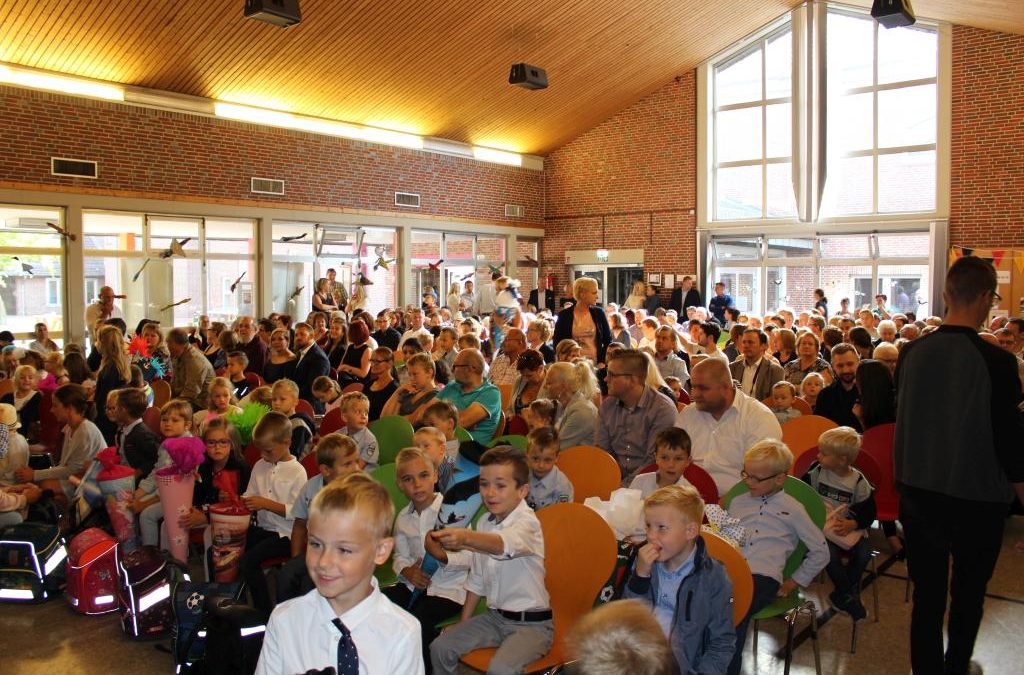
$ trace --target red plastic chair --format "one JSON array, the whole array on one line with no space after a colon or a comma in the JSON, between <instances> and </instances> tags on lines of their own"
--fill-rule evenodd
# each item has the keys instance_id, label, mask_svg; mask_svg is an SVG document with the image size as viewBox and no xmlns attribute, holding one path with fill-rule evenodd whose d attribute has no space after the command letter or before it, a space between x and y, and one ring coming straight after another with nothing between
<instances>
[{"instance_id":1,"label":"red plastic chair","mask_svg":"<svg viewBox=\"0 0 1024 675\"><path fill-rule=\"evenodd\" d=\"M162 436L160 426L161 413L160 409L154 406L149 406L144 412L142 419L144 424L152 431L159 436Z\"/></svg>"},{"instance_id":2,"label":"red plastic chair","mask_svg":"<svg viewBox=\"0 0 1024 675\"><path fill-rule=\"evenodd\" d=\"M264 385L264 381L262 377L257 373L253 372L245 372L245 378L250 391L256 388Z\"/></svg>"},{"instance_id":3,"label":"red plastic chair","mask_svg":"<svg viewBox=\"0 0 1024 675\"><path fill-rule=\"evenodd\" d=\"M245 447L243 454L246 461L250 468L254 467L257 462L261 459L261 454L254 444L251 443Z\"/></svg>"},{"instance_id":4,"label":"red plastic chair","mask_svg":"<svg viewBox=\"0 0 1024 675\"><path fill-rule=\"evenodd\" d=\"M718 504L719 496L716 484L708 472L698 465L691 463L684 472L684 476L694 487L700 494L706 504Z\"/></svg>"},{"instance_id":5,"label":"red plastic chair","mask_svg":"<svg viewBox=\"0 0 1024 675\"><path fill-rule=\"evenodd\" d=\"M46 447L49 452L53 454L54 462L59 461L59 455L61 448L60 440L63 427L56 419L52 412L53 395L52 391L42 394L39 405L40 431L40 443ZM26 434L28 430L23 430Z\"/></svg>"},{"instance_id":6,"label":"red plastic chair","mask_svg":"<svg viewBox=\"0 0 1024 675\"><path fill-rule=\"evenodd\" d=\"M691 399L686 391L681 389L678 396L678 402L688 406L691 402Z\"/></svg>"},{"instance_id":7,"label":"red plastic chair","mask_svg":"<svg viewBox=\"0 0 1024 675\"><path fill-rule=\"evenodd\" d=\"M301 461L302 466L305 468L307 474L307 478L311 479L319 474L319 468L317 462L317 452L309 452Z\"/></svg>"},{"instance_id":8,"label":"red plastic chair","mask_svg":"<svg viewBox=\"0 0 1024 675\"><path fill-rule=\"evenodd\" d=\"M342 389L342 394L345 394L353 392L358 392L360 393L364 391L364 384L356 382L348 385Z\"/></svg>"},{"instance_id":9,"label":"red plastic chair","mask_svg":"<svg viewBox=\"0 0 1024 675\"><path fill-rule=\"evenodd\" d=\"M307 414L311 419L315 419L315 412L312 404L305 400L299 399L296 405L295 409L297 413L301 412Z\"/></svg>"},{"instance_id":10,"label":"red plastic chair","mask_svg":"<svg viewBox=\"0 0 1024 675\"><path fill-rule=\"evenodd\" d=\"M520 415L515 415L509 419L507 426L506 433L510 435L528 435L529 429L524 419Z\"/></svg>"},{"instance_id":11,"label":"red plastic chair","mask_svg":"<svg viewBox=\"0 0 1024 675\"><path fill-rule=\"evenodd\" d=\"M818 454L818 447L816 446L801 453L795 460L792 468L789 473L794 477L799 478L803 477L811 466L817 460Z\"/></svg>"},{"instance_id":12,"label":"red plastic chair","mask_svg":"<svg viewBox=\"0 0 1024 675\"><path fill-rule=\"evenodd\" d=\"M321 421L318 434L322 437L339 430L345 427L345 423L342 417L340 408L334 408L326 413Z\"/></svg>"},{"instance_id":13,"label":"red plastic chair","mask_svg":"<svg viewBox=\"0 0 1024 675\"><path fill-rule=\"evenodd\" d=\"M898 519L899 509L899 496L895 488L894 473L893 447L895 424L891 423L873 427L865 432L862 439L862 448L858 458L859 462L863 455L867 455L876 463L879 473L874 494L877 510L877 517L879 521L890 521Z\"/></svg>"}]
</instances>

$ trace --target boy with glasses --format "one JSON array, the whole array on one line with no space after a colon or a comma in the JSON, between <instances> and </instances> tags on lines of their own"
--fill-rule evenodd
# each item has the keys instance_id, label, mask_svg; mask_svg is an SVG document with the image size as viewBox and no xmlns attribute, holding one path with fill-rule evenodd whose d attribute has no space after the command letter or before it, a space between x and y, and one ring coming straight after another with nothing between
<instances>
[{"instance_id":1,"label":"boy with glasses","mask_svg":"<svg viewBox=\"0 0 1024 675\"><path fill-rule=\"evenodd\" d=\"M749 612L736 629L736 648L727 673L737 675L741 672L743 648L750 617L769 605L776 597L787 597L798 585L805 588L830 561L829 549L822 530L815 525L800 502L783 491L788 469L793 463L792 453L784 443L778 440L766 439L755 444L745 453L742 477L750 491L734 498L729 507L729 514L739 520L747 535L740 548L751 569L754 583L754 594ZM808 550L800 567L787 579L783 579L783 570L789 556L802 540Z\"/></svg>"}]
</instances>

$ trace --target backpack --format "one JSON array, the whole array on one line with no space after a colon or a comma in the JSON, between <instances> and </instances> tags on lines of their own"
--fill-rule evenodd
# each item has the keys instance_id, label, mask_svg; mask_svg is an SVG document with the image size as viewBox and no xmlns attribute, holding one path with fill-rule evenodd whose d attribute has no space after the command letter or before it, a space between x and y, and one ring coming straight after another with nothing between
<instances>
[{"instance_id":1,"label":"backpack","mask_svg":"<svg viewBox=\"0 0 1024 675\"><path fill-rule=\"evenodd\" d=\"M263 612L229 597L211 597L205 600L206 647L204 659L194 663L190 669L183 668L181 673L220 675L252 675L255 671L263 644L267 615Z\"/></svg>"},{"instance_id":2,"label":"backpack","mask_svg":"<svg viewBox=\"0 0 1024 675\"><path fill-rule=\"evenodd\" d=\"M67 548L58 528L53 524L25 522L0 529L0 601L29 602L41 602L58 593L65 586L67 556Z\"/></svg>"},{"instance_id":3,"label":"backpack","mask_svg":"<svg viewBox=\"0 0 1024 675\"><path fill-rule=\"evenodd\" d=\"M119 578L118 571L118 541L108 533L98 528L89 528L75 536L69 543L67 578L65 595L74 611L88 615L104 614L119 610L117 599Z\"/></svg>"},{"instance_id":4,"label":"backpack","mask_svg":"<svg viewBox=\"0 0 1024 675\"><path fill-rule=\"evenodd\" d=\"M226 583L179 581L174 584L172 590L174 622L172 637L172 648L177 672L197 672L205 655L207 634L206 609L207 598L228 597L236 601L241 598L243 587L241 582Z\"/></svg>"},{"instance_id":5,"label":"backpack","mask_svg":"<svg viewBox=\"0 0 1024 675\"><path fill-rule=\"evenodd\" d=\"M127 635L136 638L161 637L173 628L173 616L171 598L171 586L174 581L189 580L189 576L183 564L175 561L155 546L142 546L119 560L121 578L118 593L120 599L122 628Z\"/></svg>"}]
</instances>

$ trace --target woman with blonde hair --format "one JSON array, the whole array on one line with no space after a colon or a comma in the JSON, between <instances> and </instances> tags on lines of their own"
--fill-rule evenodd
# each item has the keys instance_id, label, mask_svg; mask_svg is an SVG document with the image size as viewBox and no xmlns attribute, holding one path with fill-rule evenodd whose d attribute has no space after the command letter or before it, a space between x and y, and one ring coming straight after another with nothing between
<instances>
[{"instance_id":1,"label":"woman with blonde hair","mask_svg":"<svg viewBox=\"0 0 1024 675\"><path fill-rule=\"evenodd\" d=\"M556 348L563 339L573 339L580 345L582 355L592 360L595 364L602 365L605 360L605 353L611 340L611 331L606 314L602 308L596 305L598 299L599 289L595 279L588 277L579 277L573 284L575 304L559 312L555 328L554 343Z\"/></svg>"},{"instance_id":2,"label":"woman with blonde hair","mask_svg":"<svg viewBox=\"0 0 1024 675\"><path fill-rule=\"evenodd\" d=\"M633 283L631 291L625 302L623 303L623 307L636 310L644 308L647 300L647 285L643 280L638 280Z\"/></svg>"},{"instance_id":3,"label":"woman with blonde hair","mask_svg":"<svg viewBox=\"0 0 1024 675\"><path fill-rule=\"evenodd\" d=\"M558 362L548 366L545 380L538 397L553 399L558 402L555 423L561 449L581 445L593 445L595 430L597 426L598 411L592 400L599 394L599 386L591 365L584 360L579 360L574 363Z\"/></svg>"},{"instance_id":4,"label":"woman with blonde hair","mask_svg":"<svg viewBox=\"0 0 1024 675\"><path fill-rule=\"evenodd\" d=\"M115 326L107 325L100 328L96 346L101 358L99 367L96 374L96 383L94 399L97 411L105 408L107 395L112 391L127 386L131 380L131 365L121 331ZM95 421L96 425L102 433L108 445L113 445L116 431L116 424L108 419L105 414L100 414Z\"/></svg>"},{"instance_id":5,"label":"woman with blonde hair","mask_svg":"<svg viewBox=\"0 0 1024 675\"><path fill-rule=\"evenodd\" d=\"M450 310L454 312L460 309L462 290L461 284L457 281L452 281L449 292L446 298L446 305Z\"/></svg>"}]
</instances>

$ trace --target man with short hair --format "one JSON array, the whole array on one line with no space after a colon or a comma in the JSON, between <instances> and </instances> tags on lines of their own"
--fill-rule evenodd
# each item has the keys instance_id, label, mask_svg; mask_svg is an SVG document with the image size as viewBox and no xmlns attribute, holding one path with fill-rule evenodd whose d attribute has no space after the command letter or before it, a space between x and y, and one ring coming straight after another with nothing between
<instances>
[{"instance_id":1,"label":"man with short hair","mask_svg":"<svg viewBox=\"0 0 1024 675\"><path fill-rule=\"evenodd\" d=\"M715 295L708 303L708 309L720 325L725 325L726 321L725 313L725 309L729 307L733 307L733 300L730 295L725 292L725 284L722 282L717 282L714 287Z\"/></svg>"},{"instance_id":2,"label":"man with short hair","mask_svg":"<svg viewBox=\"0 0 1024 675\"><path fill-rule=\"evenodd\" d=\"M868 309L862 309L859 313L860 325L866 329L870 335L872 339L878 339L879 335L876 325L876 318L872 311Z\"/></svg>"},{"instance_id":3,"label":"man with short hair","mask_svg":"<svg viewBox=\"0 0 1024 675\"><path fill-rule=\"evenodd\" d=\"M849 426L861 432L861 423L853 413L853 406L857 403L859 394L856 385L856 373L860 360L857 350L850 343L842 343L833 347L831 354L831 365L835 376L834 381L819 393L815 407L815 414L830 419L839 426Z\"/></svg>"},{"instance_id":4,"label":"man with short hair","mask_svg":"<svg viewBox=\"0 0 1024 675\"><path fill-rule=\"evenodd\" d=\"M501 413L501 393L495 385L484 379L485 359L478 350L471 348L460 350L456 356L452 367L453 379L435 396L439 400L449 401L454 404L459 413L458 425L467 430L475 441L484 445L488 444L493 438L499 422Z\"/></svg>"},{"instance_id":5,"label":"man with short hair","mask_svg":"<svg viewBox=\"0 0 1024 675\"><path fill-rule=\"evenodd\" d=\"M873 315L879 319L890 319L892 312L886 305L888 299L886 294L877 294L875 297L875 305L872 310Z\"/></svg>"},{"instance_id":6,"label":"man with short hair","mask_svg":"<svg viewBox=\"0 0 1024 675\"><path fill-rule=\"evenodd\" d=\"M881 362L889 368L890 372L894 374L897 365L899 352L895 344L887 342L881 342L873 348L872 358Z\"/></svg>"},{"instance_id":7,"label":"man with short hair","mask_svg":"<svg viewBox=\"0 0 1024 675\"><path fill-rule=\"evenodd\" d=\"M344 284L336 280L337 273L334 268L328 268L326 274L329 282L328 290L334 298L336 306L341 310L345 309L349 301L348 294Z\"/></svg>"},{"instance_id":8,"label":"man with short hair","mask_svg":"<svg viewBox=\"0 0 1024 675\"><path fill-rule=\"evenodd\" d=\"M328 375L331 369L328 357L315 342L313 328L305 322L300 322L295 328L294 348L297 358L293 379L299 388L299 398L310 403L317 414L324 414L324 403L314 396L312 390L312 384L317 377Z\"/></svg>"},{"instance_id":9,"label":"man with short hair","mask_svg":"<svg viewBox=\"0 0 1024 675\"><path fill-rule=\"evenodd\" d=\"M480 291L478 301L478 309L482 317L490 314L496 309L496 300L497 292L495 286L495 281L503 276L500 272L492 272L491 279L491 283L484 286Z\"/></svg>"},{"instance_id":10,"label":"man with short hair","mask_svg":"<svg viewBox=\"0 0 1024 675\"><path fill-rule=\"evenodd\" d=\"M775 384L785 379L784 367L764 356L769 344L767 336L762 330L749 328L743 332L740 341L740 357L728 365L731 378L740 383L740 391L758 401L762 401L771 396L772 388Z\"/></svg>"},{"instance_id":11,"label":"man with short hair","mask_svg":"<svg viewBox=\"0 0 1024 675\"><path fill-rule=\"evenodd\" d=\"M669 398L645 384L649 362L646 356L637 350L628 349L618 351L610 357L607 367L606 380L608 388L608 396L600 407L595 444L608 452L614 457L619 466L623 484L627 486L637 472L653 463L655 454L655 438L659 431L672 426L675 420L676 406Z\"/></svg>"},{"instance_id":12,"label":"man with short hair","mask_svg":"<svg viewBox=\"0 0 1024 675\"><path fill-rule=\"evenodd\" d=\"M898 335L896 325L892 320L881 320L877 326L877 331L879 336L878 341L883 342L894 343Z\"/></svg>"},{"instance_id":13,"label":"man with short hair","mask_svg":"<svg viewBox=\"0 0 1024 675\"><path fill-rule=\"evenodd\" d=\"M252 316L243 315L238 317L235 327L235 332L239 344L238 349L246 354L248 361L245 372L252 372L262 376L264 367L269 357L269 347L257 333L254 321Z\"/></svg>"},{"instance_id":14,"label":"man with short hair","mask_svg":"<svg viewBox=\"0 0 1024 675\"><path fill-rule=\"evenodd\" d=\"M662 326L656 329L654 362L662 378L677 377L683 387L687 387L689 376L687 363L676 354L677 342L678 338L671 326Z\"/></svg>"},{"instance_id":15,"label":"man with short hair","mask_svg":"<svg viewBox=\"0 0 1024 675\"><path fill-rule=\"evenodd\" d=\"M909 341L917 339L920 334L920 330L914 323L907 323L900 331L900 337Z\"/></svg>"},{"instance_id":16,"label":"man with short hair","mask_svg":"<svg viewBox=\"0 0 1024 675\"><path fill-rule=\"evenodd\" d=\"M1024 426L1018 407L1023 399L1013 357L999 347L985 342L977 333L998 297L996 270L988 260L967 255L955 261L946 275L943 296L948 311L942 326L903 347L896 373L897 411L894 440L895 483L900 494L900 518L906 538L907 563L914 590L910 632L911 663L914 674L973 672L971 658L982 617L986 590L1001 550L1007 513L1014 496L1024 501ZM949 597L947 641L945 647L943 626Z\"/></svg>"},{"instance_id":17,"label":"man with short hair","mask_svg":"<svg viewBox=\"0 0 1024 675\"><path fill-rule=\"evenodd\" d=\"M506 336L502 342L501 353L493 358L490 367L488 378L494 385L513 385L519 375L517 364L519 356L526 350L527 342L525 333L521 329L512 328L507 330Z\"/></svg>"},{"instance_id":18,"label":"man with short hair","mask_svg":"<svg viewBox=\"0 0 1024 675\"><path fill-rule=\"evenodd\" d=\"M766 438L781 439L782 431L778 421L769 408L735 388L729 369L718 360L705 360L695 366L691 374L691 404L678 413L675 425L685 430L691 439L693 461L709 473L714 480L720 494L724 494L742 479L744 453L755 443Z\"/></svg>"},{"instance_id":19,"label":"man with short hair","mask_svg":"<svg viewBox=\"0 0 1024 675\"><path fill-rule=\"evenodd\" d=\"M424 327L424 314L422 308L418 307L414 307L407 312L408 322L408 328L402 335L397 349L400 350L405 341L412 337L416 337L422 343L426 336L433 337L429 330Z\"/></svg>"},{"instance_id":20,"label":"man with short hair","mask_svg":"<svg viewBox=\"0 0 1024 675\"><path fill-rule=\"evenodd\" d=\"M389 347L393 352L397 350L402 338L402 333L391 326L391 312L388 310L382 310L375 319L374 326L375 329L371 336L376 342L379 347Z\"/></svg>"},{"instance_id":21,"label":"man with short hair","mask_svg":"<svg viewBox=\"0 0 1024 675\"><path fill-rule=\"evenodd\" d=\"M211 363L201 352L190 344L188 332L180 328L174 328L167 334L166 343L171 360L172 378L170 384L172 398L182 398L192 405L194 412L208 408L210 383L216 375Z\"/></svg>"},{"instance_id":22,"label":"man with short hair","mask_svg":"<svg viewBox=\"0 0 1024 675\"><path fill-rule=\"evenodd\" d=\"M94 343L101 323L108 319L115 318L124 319L122 311L114 304L115 294L111 286L103 286L99 291L98 298L86 308L85 317L85 327L91 344Z\"/></svg>"},{"instance_id":23,"label":"man with short hair","mask_svg":"<svg viewBox=\"0 0 1024 675\"><path fill-rule=\"evenodd\" d=\"M718 359L728 366L729 362L728 358L718 347L717 343L721 333L721 325L713 321L703 321L700 326L701 341L700 345L703 349L705 355L710 359Z\"/></svg>"},{"instance_id":24,"label":"man with short hair","mask_svg":"<svg viewBox=\"0 0 1024 675\"><path fill-rule=\"evenodd\" d=\"M685 315L687 308L700 306L703 304L699 292L694 286L694 277L687 275L680 280L680 286L673 290L669 306L673 309L681 316Z\"/></svg>"}]
</instances>

